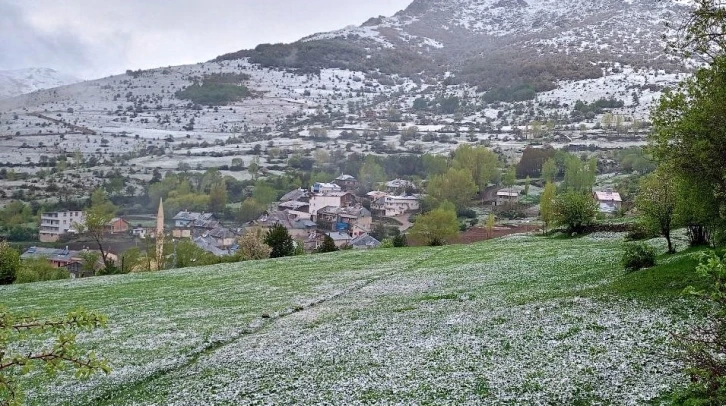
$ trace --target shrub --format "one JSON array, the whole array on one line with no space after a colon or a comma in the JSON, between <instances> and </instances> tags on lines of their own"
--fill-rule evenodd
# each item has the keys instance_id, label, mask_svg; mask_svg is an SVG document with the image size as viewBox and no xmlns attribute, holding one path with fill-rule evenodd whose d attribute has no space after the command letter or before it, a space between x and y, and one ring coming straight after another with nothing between
<instances>
[{"instance_id":1,"label":"shrub","mask_svg":"<svg viewBox=\"0 0 726 406\"><path fill-rule=\"evenodd\" d=\"M29 283L46 281L69 279L71 274L64 268L57 268L50 264L47 259L42 258L24 260L20 268L17 273L17 278L15 279L15 283Z\"/></svg>"},{"instance_id":2,"label":"shrub","mask_svg":"<svg viewBox=\"0 0 726 406\"><path fill-rule=\"evenodd\" d=\"M401 235L396 236L392 239L392 243L393 247L404 247L408 246L408 244L407 239L405 235L401 234Z\"/></svg>"},{"instance_id":3,"label":"shrub","mask_svg":"<svg viewBox=\"0 0 726 406\"><path fill-rule=\"evenodd\" d=\"M654 248L645 243L632 243L630 244L626 244L623 256L623 263L625 270L630 272L654 266L656 261L656 252Z\"/></svg>"},{"instance_id":4,"label":"shrub","mask_svg":"<svg viewBox=\"0 0 726 406\"><path fill-rule=\"evenodd\" d=\"M642 223L636 223L628 233L626 237L626 241L637 241L649 239L657 237L657 233L653 232L649 227Z\"/></svg>"},{"instance_id":5,"label":"shrub","mask_svg":"<svg viewBox=\"0 0 726 406\"><path fill-rule=\"evenodd\" d=\"M13 283L20 268L21 267L20 256L19 252L13 249L5 242L0 242L0 285Z\"/></svg>"},{"instance_id":6,"label":"shrub","mask_svg":"<svg viewBox=\"0 0 726 406\"><path fill-rule=\"evenodd\" d=\"M255 230L250 230L238 240L239 247L239 253L244 260L257 260L269 258L273 249L266 244L265 245L263 231L258 229Z\"/></svg>"},{"instance_id":7,"label":"shrub","mask_svg":"<svg viewBox=\"0 0 726 406\"><path fill-rule=\"evenodd\" d=\"M686 372L690 374L692 384L683 392L676 395L673 403L687 405L721 405L726 404L726 360L723 356L723 350L726 346L726 263L723 258L712 252L698 266L696 270L699 275L709 281L707 287L700 291L691 286L686 289L685 293L692 295L708 303L712 310L708 312L705 319L694 326L690 335L674 335L680 348L687 367Z\"/></svg>"},{"instance_id":8,"label":"shrub","mask_svg":"<svg viewBox=\"0 0 726 406\"><path fill-rule=\"evenodd\" d=\"M595 202L589 194L574 191L568 192L557 197L554 202L554 214L556 222L560 225L566 226L571 233L579 233L587 226L593 223L597 210L597 206Z\"/></svg>"},{"instance_id":9,"label":"shrub","mask_svg":"<svg viewBox=\"0 0 726 406\"><path fill-rule=\"evenodd\" d=\"M393 240L390 238L386 238L381 241L381 245L380 248L394 248L395 246Z\"/></svg>"},{"instance_id":10,"label":"shrub","mask_svg":"<svg viewBox=\"0 0 726 406\"><path fill-rule=\"evenodd\" d=\"M477 217L477 213L473 210L469 208L461 208L457 210L457 217L462 218L473 219Z\"/></svg>"},{"instance_id":11,"label":"shrub","mask_svg":"<svg viewBox=\"0 0 726 406\"><path fill-rule=\"evenodd\" d=\"M325 235L322 244L317 250L318 253L325 253L334 252L339 250L334 241L329 235Z\"/></svg>"}]
</instances>

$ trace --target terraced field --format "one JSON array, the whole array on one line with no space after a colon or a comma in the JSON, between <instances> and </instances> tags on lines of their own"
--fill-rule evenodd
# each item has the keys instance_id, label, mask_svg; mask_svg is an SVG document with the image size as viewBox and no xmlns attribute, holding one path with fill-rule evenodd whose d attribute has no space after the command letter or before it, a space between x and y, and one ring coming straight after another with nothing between
<instances>
[{"instance_id":1,"label":"terraced field","mask_svg":"<svg viewBox=\"0 0 726 406\"><path fill-rule=\"evenodd\" d=\"M349 252L172 271L0 288L0 301L15 310L57 314L82 306L108 314L110 327L79 337L81 343L109 360L114 373L80 383L63 375L53 379L37 374L23 382L31 405L86 405L389 404L644 404L688 382L670 350L670 333L696 318L687 311L690 305L678 293L688 281L676 272L671 282L659 277L644 287L652 273L625 275L619 263L622 247L622 235L601 234L577 239L513 236L476 245ZM691 263L696 253L682 253L661 263Z\"/></svg>"}]
</instances>

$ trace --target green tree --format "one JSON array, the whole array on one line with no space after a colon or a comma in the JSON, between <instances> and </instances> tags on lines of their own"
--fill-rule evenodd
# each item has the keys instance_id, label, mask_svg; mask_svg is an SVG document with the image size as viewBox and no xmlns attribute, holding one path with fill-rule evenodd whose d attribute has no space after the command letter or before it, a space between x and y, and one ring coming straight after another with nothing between
<instances>
[{"instance_id":1,"label":"green tree","mask_svg":"<svg viewBox=\"0 0 726 406\"><path fill-rule=\"evenodd\" d=\"M107 271L115 267L115 265L113 261L106 251L105 246L106 227L113 217L116 211L116 207L109 201L105 194L101 189L97 189L91 196L91 207L85 211L85 224L78 225L80 230L85 232L91 237L98 247L105 267Z\"/></svg>"},{"instance_id":2,"label":"green tree","mask_svg":"<svg viewBox=\"0 0 726 406\"><path fill-rule=\"evenodd\" d=\"M108 198L105 191L100 188L93 190L90 199L91 207L96 214L112 217L116 214L117 208Z\"/></svg>"},{"instance_id":3,"label":"green tree","mask_svg":"<svg viewBox=\"0 0 726 406\"><path fill-rule=\"evenodd\" d=\"M485 147L473 147L470 145L462 145L454 152L453 165L454 169L464 169L468 171L480 192L484 190L489 184L497 181L499 173L499 161L496 154Z\"/></svg>"},{"instance_id":4,"label":"green tree","mask_svg":"<svg viewBox=\"0 0 726 406\"><path fill-rule=\"evenodd\" d=\"M471 172L466 169L460 169L450 168L445 174L432 176L428 183L427 190L430 196L440 203L446 201L452 202L457 209L463 209L469 206L473 197L477 190L476 184L472 178Z\"/></svg>"},{"instance_id":5,"label":"green tree","mask_svg":"<svg viewBox=\"0 0 726 406\"><path fill-rule=\"evenodd\" d=\"M248 198L243 201L237 213L237 218L239 221L244 223L258 219L261 215L265 212L266 206L260 203L254 198Z\"/></svg>"},{"instance_id":6,"label":"green tree","mask_svg":"<svg viewBox=\"0 0 726 406\"><path fill-rule=\"evenodd\" d=\"M612 128L614 118L612 113L605 113L602 118L602 123L604 128L608 130Z\"/></svg>"},{"instance_id":7,"label":"green tree","mask_svg":"<svg viewBox=\"0 0 726 406\"><path fill-rule=\"evenodd\" d=\"M669 253L676 253L671 240L671 231L677 224L676 215L677 195L677 186L676 182L671 174L662 169L660 169L655 172L641 179L640 186L640 191L636 199L635 203L638 210L642 215L645 223L648 227L660 233L667 241Z\"/></svg>"},{"instance_id":8,"label":"green tree","mask_svg":"<svg viewBox=\"0 0 726 406\"><path fill-rule=\"evenodd\" d=\"M134 247L126 250L122 256L120 273L125 274L132 272L141 262L142 257L140 248Z\"/></svg>"},{"instance_id":9,"label":"green tree","mask_svg":"<svg viewBox=\"0 0 726 406\"><path fill-rule=\"evenodd\" d=\"M719 214L719 202L716 198L713 193L704 192L710 190L710 185L702 179L689 179L680 177L677 181L677 193L675 215L678 219L680 224L687 228L691 246L699 246L708 245L712 240L713 233L721 224Z\"/></svg>"},{"instance_id":10,"label":"green tree","mask_svg":"<svg viewBox=\"0 0 726 406\"><path fill-rule=\"evenodd\" d=\"M699 69L694 76L686 80L676 92L666 91L652 114L653 128L649 141L655 158L659 163L667 165L673 173L679 174L687 179L702 179L707 187L698 194L713 193L722 203L726 197L726 158L726 127L723 123L723 117L726 117L726 56L716 58L711 67Z\"/></svg>"},{"instance_id":11,"label":"green tree","mask_svg":"<svg viewBox=\"0 0 726 406\"><path fill-rule=\"evenodd\" d=\"M227 201L227 189L225 181L221 179L221 181L212 185L210 190L209 197L209 211L215 213L222 213L226 207Z\"/></svg>"},{"instance_id":12,"label":"green tree","mask_svg":"<svg viewBox=\"0 0 726 406\"><path fill-rule=\"evenodd\" d=\"M259 161L259 157L255 156L252 160L248 166L248 171L252 177L253 181L257 179L261 168Z\"/></svg>"},{"instance_id":13,"label":"green tree","mask_svg":"<svg viewBox=\"0 0 726 406\"><path fill-rule=\"evenodd\" d=\"M690 16L684 20L684 24L677 28L680 34L668 43L670 50L682 53L686 57L690 57L695 54L707 61L712 61L726 54L726 10L724 10L722 0L695 0Z\"/></svg>"},{"instance_id":14,"label":"green tree","mask_svg":"<svg viewBox=\"0 0 726 406\"><path fill-rule=\"evenodd\" d=\"M0 241L0 285L11 284L15 281L19 269L21 264L20 259L20 253L16 250L10 247L8 243L4 241Z\"/></svg>"},{"instance_id":15,"label":"green tree","mask_svg":"<svg viewBox=\"0 0 726 406\"><path fill-rule=\"evenodd\" d=\"M597 210L597 206L591 195L586 193L574 191L570 191L558 196L554 201L553 207L554 219L558 224L567 226L569 232L579 233L587 226L593 223Z\"/></svg>"},{"instance_id":16,"label":"green tree","mask_svg":"<svg viewBox=\"0 0 726 406\"><path fill-rule=\"evenodd\" d=\"M513 186L516 182L516 169L514 166L510 166L504 174L503 179L502 177L502 182L504 186L509 188Z\"/></svg>"},{"instance_id":17,"label":"green tree","mask_svg":"<svg viewBox=\"0 0 726 406\"><path fill-rule=\"evenodd\" d=\"M334 252L339 250L334 241L333 238L326 234L323 239L323 243L321 245L317 250L318 253L327 253Z\"/></svg>"},{"instance_id":18,"label":"green tree","mask_svg":"<svg viewBox=\"0 0 726 406\"><path fill-rule=\"evenodd\" d=\"M264 241L264 235L260 228L248 230L238 241L240 254L243 260L259 260L269 258L272 250Z\"/></svg>"},{"instance_id":19,"label":"green tree","mask_svg":"<svg viewBox=\"0 0 726 406\"><path fill-rule=\"evenodd\" d=\"M487 217L486 227L487 237L492 239L494 230L496 220L495 216L493 213L489 213Z\"/></svg>"},{"instance_id":20,"label":"green tree","mask_svg":"<svg viewBox=\"0 0 726 406\"><path fill-rule=\"evenodd\" d=\"M562 187L564 191L572 191L586 193L590 193L591 192L595 182L596 168L596 160L584 161L570 154L566 159L565 164L565 173Z\"/></svg>"},{"instance_id":21,"label":"green tree","mask_svg":"<svg viewBox=\"0 0 726 406\"><path fill-rule=\"evenodd\" d=\"M262 181L258 181L253 189L252 198L259 203L264 206L266 206L276 201L277 199L277 193L274 188L270 186Z\"/></svg>"},{"instance_id":22,"label":"green tree","mask_svg":"<svg viewBox=\"0 0 726 406\"><path fill-rule=\"evenodd\" d=\"M410 231L410 239L419 244L432 245L440 245L445 244L458 235L459 227L455 208L449 203L443 204L438 208L428 213L418 216L414 225Z\"/></svg>"},{"instance_id":23,"label":"green tree","mask_svg":"<svg viewBox=\"0 0 726 406\"><path fill-rule=\"evenodd\" d=\"M431 175L444 174L448 169L448 163L446 157L438 155L424 154L421 158L425 173Z\"/></svg>"},{"instance_id":24,"label":"green tree","mask_svg":"<svg viewBox=\"0 0 726 406\"><path fill-rule=\"evenodd\" d=\"M81 268L83 272L88 274L95 275L97 265L100 259L99 253L92 251L85 251L80 254L82 261Z\"/></svg>"},{"instance_id":25,"label":"green tree","mask_svg":"<svg viewBox=\"0 0 726 406\"><path fill-rule=\"evenodd\" d=\"M377 162L373 156L370 155L366 157L364 162L360 169L358 179L363 187L368 190L372 189L376 184L386 180L386 175L383 167Z\"/></svg>"},{"instance_id":26,"label":"green tree","mask_svg":"<svg viewBox=\"0 0 726 406\"><path fill-rule=\"evenodd\" d=\"M550 224L551 224L555 218L554 205L556 194L556 188L554 184L550 182L547 182L540 198L540 217L544 225L544 232L546 233Z\"/></svg>"},{"instance_id":27,"label":"green tree","mask_svg":"<svg viewBox=\"0 0 726 406\"><path fill-rule=\"evenodd\" d=\"M40 319L35 316L21 316L11 313L5 306L0 306L0 405L19 406L24 403L24 395L16 383L19 377L38 371L51 374L60 370L68 368L75 370L77 378L87 378L98 371L108 374L112 371L105 360L98 359L94 353L83 351L76 343L77 333L107 326L107 317L81 309L70 312L64 317L56 319Z\"/></svg>"},{"instance_id":28,"label":"green tree","mask_svg":"<svg viewBox=\"0 0 726 406\"><path fill-rule=\"evenodd\" d=\"M181 239L181 240L169 242L164 248L165 254L165 258L173 254L173 266L176 268L185 268L190 267L212 265L220 262L220 258L204 250L188 239Z\"/></svg>"},{"instance_id":29,"label":"green tree","mask_svg":"<svg viewBox=\"0 0 726 406\"><path fill-rule=\"evenodd\" d=\"M284 226L278 224L268 231L264 241L271 249L270 258L277 258L295 255L294 254L295 249L293 240Z\"/></svg>"},{"instance_id":30,"label":"green tree","mask_svg":"<svg viewBox=\"0 0 726 406\"><path fill-rule=\"evenodd\" d=\"M541 173L542 171L542 176L546 182L554 182L558 172L559 171L556 162L553 158L549 158L543 163Z\"/></svg>"}]
</instances>

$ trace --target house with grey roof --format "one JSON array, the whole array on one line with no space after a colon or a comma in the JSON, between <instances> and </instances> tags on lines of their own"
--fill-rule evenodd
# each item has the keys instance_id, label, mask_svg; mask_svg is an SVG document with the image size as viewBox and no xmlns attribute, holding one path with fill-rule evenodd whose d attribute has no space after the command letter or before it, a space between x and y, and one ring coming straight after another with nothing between
<instances>
[{"instance_id":1,"label":"house with grey roof","mask_svg":"<svg viewBox=\"0 0 726 406\"><path fill-rule=\"evenodd\" d=\"M381 247L381 242L376 239L368 234L364 234L350 241L350 245L355 249L373 249Z\"/></svg>"}]
</instances>

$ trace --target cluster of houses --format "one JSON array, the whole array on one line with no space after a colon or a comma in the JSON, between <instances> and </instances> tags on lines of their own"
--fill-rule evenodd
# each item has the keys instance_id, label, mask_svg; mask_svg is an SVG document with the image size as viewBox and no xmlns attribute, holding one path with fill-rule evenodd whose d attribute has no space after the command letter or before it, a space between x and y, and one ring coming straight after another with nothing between
<instances>
[{"instance_id":1,"label":"cluster of houses","mask_svg":"<svg viewBox=\"0 0 726 406\"><path fill-rule=\"evenodd\" d=\"M175 239L189 239L200 248L217 256L233 255L239 248L237 241L246 228L257 228L267 231L278 225L282 225L296 241L302 241L306 251L315 250L322 245L325 236L332 238L337 247L348 246L359 249L378 248L382 243L370 235L373 225L373 218L400 218L420 210L420 195L416 194L416 185L409 181L398 179L385 183L385 190L370 192L363 196L359 195L360 183L351 175L341 175L330 183L315 183L311 189L296 189L286 194L259 218L246 224L244 228L232 229L224 227L212 213L181 211L173 217L174 226L170 234ZM42 213L40 225L40 242L57 242L62 235L77 233L82 229L85 220L83 211L63 211ZM22 258L46 258L54 266L67 269L72 277L82 277L91 271L82 269L84 251L32 247L22 254ZM142 238L156 236L157 229L150 227L130 227L129 222L121 218L113 218L106 226L107 234L129 234ZM617 192L606 190L593 192L593 196L602 213L613 213L621 209L622 199ZM515 189L497 189L493 205L515 204L519 199L519 191ZM160 218L163 225L163 210Z\"/></svg>"},{"instance_id":2,"label":"cluster of houses","mask_svg":"<svg viewBox=\"0 0 726 406\"><path fill-rule=\"evenodd\" d=\"M362 197L357 194L360 185L358 180L352 176L343 174L329 183L315 183L310 190L298 189L285 194L275 206L271 208L255 221L251 222L248 226L268 230L278 225L283 225L294 239L304 241L305 250L316 250L322 243L326 235L333 239L337 247L348 246L361 249L380 247L380 242L370 235L373 224L373 218L405 216L420 209L419 197L410 193L416 190L415 185L411 182L399 179L387 182L385 191L373 191ZM369 209L362 205L364 198L370 202Z\"/></svg>"}]
</instances>

